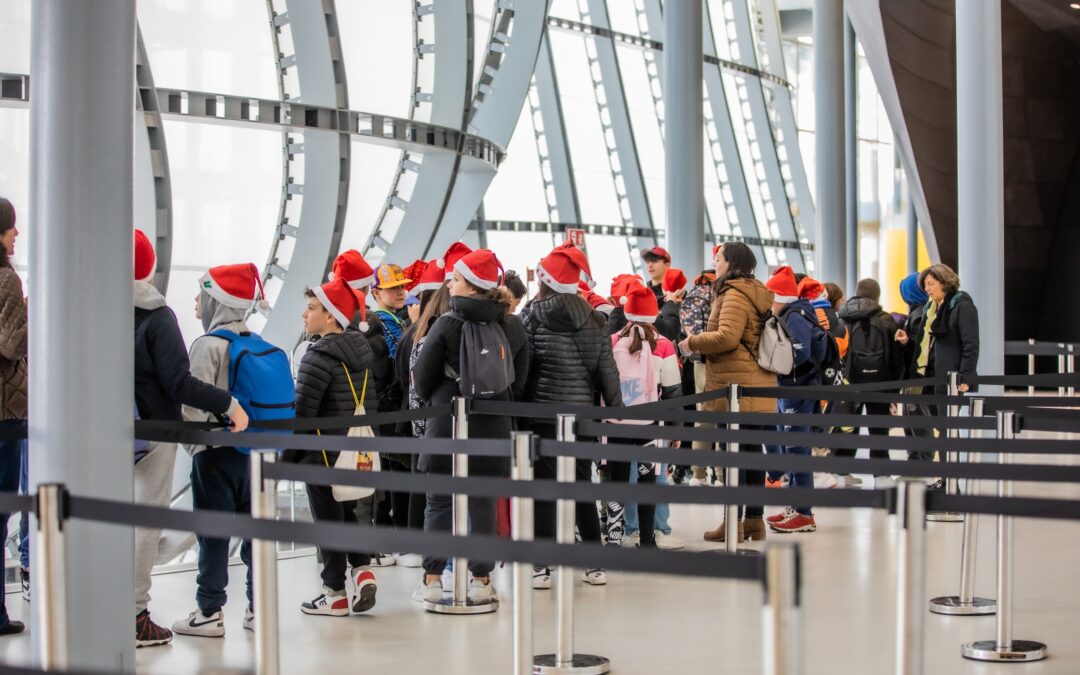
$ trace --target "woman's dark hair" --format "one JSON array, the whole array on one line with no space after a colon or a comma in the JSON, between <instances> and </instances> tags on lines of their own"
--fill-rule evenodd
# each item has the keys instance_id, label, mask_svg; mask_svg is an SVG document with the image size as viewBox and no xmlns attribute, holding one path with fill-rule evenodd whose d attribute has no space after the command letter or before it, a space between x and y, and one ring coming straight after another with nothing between
<instances>
[{"instance_id":1,"label":"woman's dark hair","mask_svg":"<svg viewBox=\"0 0 1080 675\"><path fill-rule=\"evenodd\" d=\"M607 318L603 313L594 310L589 303L577 294L563 294L553 289L542 281L539 285L539 292L533 301L542 301L560 295L565 295L571 298L570 302L576 302L584 305L591 314L592 318L592 323L597 327L602 328L606 328L607 324Z\"/></svg>"},{"instance_id":2,"label":"woman's dark hair","mask_svg":"<svg viewBox=\"0 0 1080 675\"><path fill-rule=\"evenodd\" d=\"M802 282L808 276L804 273L795 273L794 276L797 284Z\"/></svg>"},{"instance_id":3,"label":"woman's dark hair","mask_svg":"<svg viewBox=\"0 0 1080 675\"><path fill-rule=\"evenodd\" d=\"M729 270L723 278L718 280L722 283L733 279L744 278L752 279L757 265L756 257L750 247L742 242L727 242L722 245L720 252L724 259L729 265Z\"/></svg>"},{"instance_id":4,"label":"woman's dark hair","mask_svg":"<svg viewBox=\"0 0 1080 675\"><path fill-rule=\"evenodd\" d=\"M435 291L429 292L429 296L421 300L421 309L417 321L412 344L416 345L426 334L437 318L450 310L450 294L448 285L443 284Z\"/></svg>"},{"instance_id":5,"label":"woman's dark hair","mask_svg":"<svg viewBox=\"0 0 1080 675\"><path fill-rule=\"evenodd\" d=\"M932 277L943 286L946 296L956 292L960 289L960 279L954 270L950 267L944 264L939 263L931 266L921 272L918 279L919 287L925 291L925 281L927 277Z\"/></svg>"},{"instance_id":6,"label":"woman's dark hair","mask_svg":"<svg viewBox=\"0 0 1080 675\"><path fill-rule=\"evenodd\" d=\"M10 201L0 196L0 236L4 235L15 226L16 220L16 214L13 206ZM10 267L11 265L9 258L10 253L0 244L0 267Z\"/></svg>"},{"instance_id":7,"label":"woman's dark hair","mask_svg":"<svg viewBox=\"0 0 1080 675\"><path fill-rule=\"evenodd\" d=\"M838 309L839 302L845 296L840 286L832 282L826 282L825 285L828 301L833 308Z\"/></svg>"},{"instance_id":8,"label":"woman's dark hair","mask_svg":"<svg viewBox=\"0 0 1080 675\"><path fill-rule=\"evenodd\" d=\"M504 275L503 286L508 289L516 300L523 298L527 293L527 286L515 270L507 270Z\"/></svg>"},{"instance_id":9,"label":"woman's dark hair","mask_svg":"<svg viewBox=\"0 0 1080 675\"><path fill-rule=\"evenodd\" d=\"M648 342L652 351L655 351L659 335L657 330L653 325L649 324L634 322L630 322L619 331L620 338L625 337L632 334L632 341L629 350L631 354L636 354L640 352L642 347L643 342ZM643 330L639 331L634 328L640 326ZM644 332L644 338L641 336Z\"/></svg>"},{"instance_id":10,"label":"woman's dark hair","mask_svg":"<svg viewBox=\"0 0 1080 675\"><path fill-rule=\"evenodd\" d=\"M512 293L504 286L496 286L490 289L480 288L467 279L464 279L467 285L476 292L474 297L481 299L485 299L494 301L503 304L504 308L504 313L503 318L509 316L514 300Z\"/></svg>"}]
</instances>

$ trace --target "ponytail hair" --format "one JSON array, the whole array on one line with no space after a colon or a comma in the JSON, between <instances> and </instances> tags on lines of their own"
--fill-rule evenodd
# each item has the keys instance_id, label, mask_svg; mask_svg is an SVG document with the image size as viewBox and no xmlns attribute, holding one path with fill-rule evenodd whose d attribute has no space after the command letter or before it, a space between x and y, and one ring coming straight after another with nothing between
<instances>
[{"instance_id":1,"label":"ponytail hair","mask_svg":"<svg viewBox=\"0 0 1080 675\"><path fill-rule=\"evenodd\" d=\"M633 335L629 350L631 354L636 354L640 352L644 342L649 342L650 350L655 351L659 335L655 327L651 324L635 322L630 322L619 331L620 338Z\"/></svg>"}]
</instances>

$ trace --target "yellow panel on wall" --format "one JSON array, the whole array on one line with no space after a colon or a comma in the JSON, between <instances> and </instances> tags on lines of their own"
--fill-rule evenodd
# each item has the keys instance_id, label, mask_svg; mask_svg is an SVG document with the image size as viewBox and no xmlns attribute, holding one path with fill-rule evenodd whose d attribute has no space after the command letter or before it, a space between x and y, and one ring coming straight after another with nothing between
<instances>
[{"instance_id":1,"label":"yellow panel on wall","mask_svg":"<svg viewBox=\"0 0 1080 675\"><path fill-rule=\"evenodd\" d=\"M907 232L902 229L887 229L881 231L880 242L880 282L882 289L882 306L886 311L893 312L907 313L908 309L907 304L902 300L899 290L899 283L907 274ZM920 227L918 238L918 267L921 271L930 265L928 250Z\"/></svg>"}]
</instances>

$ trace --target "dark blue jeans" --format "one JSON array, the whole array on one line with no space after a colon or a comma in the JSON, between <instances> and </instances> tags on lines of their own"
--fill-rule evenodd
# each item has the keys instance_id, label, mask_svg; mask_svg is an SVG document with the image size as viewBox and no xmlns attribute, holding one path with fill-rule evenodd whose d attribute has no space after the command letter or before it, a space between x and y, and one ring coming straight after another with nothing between
<instances>
[{"instance_id":1,"label":"dark blue jeans","mask_svg":"<svg viewBox=\"0 0 1080 675\"><path fill-rule=\"evenodd\" d=\"M30 565L29 542L29 517L28 512L22 512L20 519L20 543L19 547L20 555L20 563L23 568L29 569ZM22 462L19 485L19 491L23 494L29 494L29 460L27 452L28 448L27 442L23 440L21 454Z\"/></svg>"},{"instance_id":2,"label":"dark blue jeans","mask_svg":"<svg viewBox=\"0 0 1080 675\"><path fill-rule=\"evenodd\" d=\"M0 442L0 492L17 492L19 485L19 479L21 471L23 448L26 440ZM6 548L3 544L7 538L7 526L9 514L0 514L0 548L4 549L0 562L4 562L6 558ZM9 620L4 599L4 593L0 592L0 626L7 625ZM24 423L20 420L0 421L0 428L18 427Z\"/></svg>"},{"instance_id":3,"label":"dark blue jeans","mask_svg":"<svg viewBox=\"0 0 1080 675\"><path fill-rule=\"evenodd\" d=\"M820 402L816 400L794 399L779 399L777 403L778 412L786 414L807 414L819 412ZM791 487L797 489L813 489L814 485L812 472L791 472ZM806 456L811 455L811 448L805 446L785 445L779 447L781 453L786 454ZM777 430L781 432L798 433L807 433L813 430L811 426L788 425L778 425ZM801 515L812 515L812 509L808 507L797 506L795 508Z\"/></svg>"},{"instance_id":4,"label":"dark blue jeans","mask_svg":"<svg viewBox=\"0 0 1080 675\"><path fill-rule=\"evenodd\" d=\"M193 504L196 510L220 511L250 515L251 509L249 470L249 457L230 447L208 448L194 455L191 477ZM227 599L229 540L198 536L199 550L196 602L203 615L208 616L222 609ZM246 583L248 606L252 601L251 542L245 539L239 551L247 569Z\"/></svg>"}]
</instances>

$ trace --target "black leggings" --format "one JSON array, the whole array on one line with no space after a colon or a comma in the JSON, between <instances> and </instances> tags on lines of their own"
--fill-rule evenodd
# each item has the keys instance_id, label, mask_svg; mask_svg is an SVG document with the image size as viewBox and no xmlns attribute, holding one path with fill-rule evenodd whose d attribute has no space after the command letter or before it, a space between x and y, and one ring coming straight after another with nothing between
<instances>
[{"instance_id":1,"label":"black leggings","mask_svg":"<svg viewBox=\"0 0 1080 675\"><path fill-rule=\"evenodd\" d=\"M739 471L739 485L746 487L765 487L765 470L748 469ZM741 505L740 514L744 511L747 518L762 518L764 514L763 505ZM740 443L738 450L741 453L765 454L765 447L761 444L754 444ZM757 431L761 430L774 431L776 427L764 427L759 425L741 424L739 430Z\"/></svg>"},{"instance_id":2,"label":"black leggings","mask_svg":"<svg viewBox=\"0 0 1080 675\"><path fill-rule=\"evenodd\" d=\"M638 502L640 547L655 547L655 503ZM623 505L617 502L607 501L609 530L609 544L620 545L623 534ZM608 460L607 465L610 471L612 483L630 483L631 463L626 461L616 461ZM638 484L655 484L657 476L654 464L650 462L644 463L638 462L637 467ZM641 439L609 438L609 443L615 444L642 445Z\"/></svg>"},{"instance_id":3,"label":"black leggings","mask_svg":"<svg viewBox=\"0 0 1080 675\"><path fill-rule=\"evenodd\" d=\"M583 542L601 542L599 516L595 501L575 503L576 523ZM536 501L534 506L535 522L535 538L540 539L554 539L556 531L556 516L555 501ZM549 457L541 457L534 466L534 478L552 480L556 478L556 459ZM592 461L579 459L575 461L575 477L577 482L592 482Z\"/></svg>"}]
</instances>

